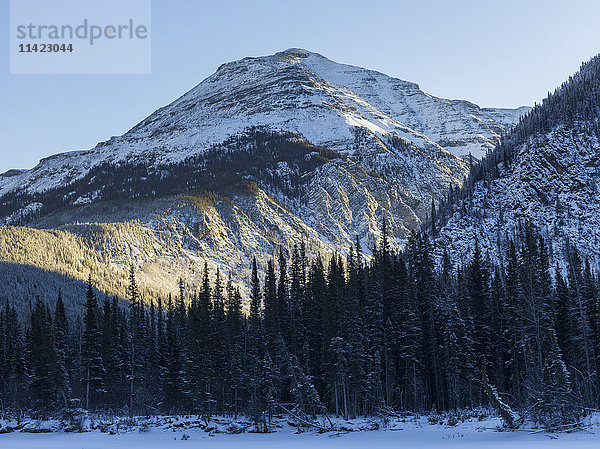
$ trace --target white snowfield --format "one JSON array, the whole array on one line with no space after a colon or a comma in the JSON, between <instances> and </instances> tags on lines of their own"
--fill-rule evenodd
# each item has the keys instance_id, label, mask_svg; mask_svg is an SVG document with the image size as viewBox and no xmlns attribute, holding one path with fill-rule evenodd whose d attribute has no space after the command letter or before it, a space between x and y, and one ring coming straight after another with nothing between
<instances>
[{"instance_id":1,"label":"white snowfield","mask_svg":"<svg viewBox=\"0 0 600 449\"><path fill-rule=\"evenodd\" d=\"M482 421L474 420L452 426L428 424L425 419L415 422L403 423L386 430L362 431L343 433L334 432L322 433L307 431L297 435L291 427L272 433L213 434L200 430L182 430L170 431L154 428L148 431L111 435L97 431L82 433L25 433L17 432L0 435L0 449L127 449L184 448L188 449L205 448L227 449L232 448L255 449L279 448L292 449L318 448L335 449L357 449L372 448L376 449L399 448L419 449L424 448L542 448L547 449L600 448L600 428L597 424L573 433L548 433L541 431L495 431L501 420L491 418Z\"/></svg>"}]
</instances>

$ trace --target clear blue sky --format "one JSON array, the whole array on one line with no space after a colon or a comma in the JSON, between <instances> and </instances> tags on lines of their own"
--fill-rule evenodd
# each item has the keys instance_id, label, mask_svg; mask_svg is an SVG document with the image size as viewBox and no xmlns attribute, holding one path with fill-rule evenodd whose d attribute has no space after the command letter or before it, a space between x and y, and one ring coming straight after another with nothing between
<instances>
[{"instance_id":1,"label":"clear blue sky","mask_svg":"<svg viewBox=\"0 0 600 449\"><path fill-rule=\"evenodd\" d=\"M58 152L89 148L113 135L121 134L158 108L172 101L212 73L221 63L249 56L270 54L291 47L300 47L319 52L333 60L374 69L393 76L418 83L426 92L442 97L467 99L483 106L513 107L533 104L577 70L581 62L600 52L600 1L516 0L491 1L483 0L338 1L326 0L228 1L154 0L152 4L152 73L148 75L9 75L9 33L5 31L0 41L4 64L0 74L0 172L13 168L31 168L41 158ZM9 29L9 0L1 0L0 23L3 30Z\"/></svg>"}]
</instances>

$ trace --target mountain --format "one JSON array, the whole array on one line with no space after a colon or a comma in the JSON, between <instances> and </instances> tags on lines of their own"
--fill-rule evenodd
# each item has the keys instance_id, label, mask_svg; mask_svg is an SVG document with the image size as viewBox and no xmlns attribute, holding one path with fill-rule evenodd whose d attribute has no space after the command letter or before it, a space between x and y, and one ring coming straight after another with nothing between
<instances>
[{"instance_id":1,"label":"mountain","mask_svg":"<svg viewBox=\"0 0 600 449\"><path fill-rule=\"evenodd\" d=\"M581 69L539 105L532 109L506 137L503 142L477 166L464 190L465 198L454 203L442 221L447 221L440 232L440 242L457 254L468 254L476 238L492 258L496 257L525 223L529 222L542 231L549 243L556 263L562 264L573 247L597 265L600 260L600 89L600 54L582 65Z\"/></svg>"},{"instance_id":2,"label":"mountain","mask_svg":"<svg viewBox=\"0 0 600 449\"><path fill-rule=\"evenodd\" d=\"M204 261L231 274L238 284L246 283L250 258L256 255L262 264L280 248L287 250L304 240L309 255L345 252L358 236L367 253L379 234L382 215L387 215L393 246L401 245L411 229L417 229L430 210L431 202L442 199L450 186L459 187L469 170L469 155L479 160L498 143L501 133L509 130L528 109L484 109L466 101L440 99L422 92L417 85L370 70L336 63L318 54L299 49L292 49L270 56L244 59L222 65L215 73L168 106L161 108L123 135L98 144L94 149L49 156L31 170L8 172L0 177L0 261L12 266L30 266L84 280L90 270L97 274L99 287L111 294L123 295L126 267L133 262L139 269L140 284L149 296L173 288L179 276L194 284ZM35 283L6 268L0 275L7 289L22 297L35 295Z\"/></svg>"},{"instance_id":3,"label":"mountain","mask_svg":"<svg viewBox=\"0 0 600 449\"><path fill-rule=\"evenodd\" d=\"M12 190L42 191L74 180L85 175L89 169L107 161L115 162L135 158L146 163L176 162L202 152L251 126L265 126L294 133L313 143L341 152L351 151L355 138L353 128L362 128L381 139L391 136L405 138L421 148L435 148L463 158L470 154L479 159L495 146L502 131L514 125L529 108L507 109L481 108L467 101L441 99L422 92L417 84L396 79L374 71L333 62L318 54L299 49L291 49L268 57L248 58L221 65L216 72L170 105L158 110L122 136L100 143L93 150L71 152L48 157L32 170L0 178L0 196Z\"/></svg>"}]
</instances>

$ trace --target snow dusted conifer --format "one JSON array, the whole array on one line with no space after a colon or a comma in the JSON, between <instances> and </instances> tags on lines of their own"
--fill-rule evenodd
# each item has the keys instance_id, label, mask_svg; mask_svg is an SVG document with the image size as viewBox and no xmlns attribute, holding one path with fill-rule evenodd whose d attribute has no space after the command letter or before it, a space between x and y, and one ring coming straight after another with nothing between
<instances>
[{"instance_id":1,"label":"snow dusted conifer","mask_svg":"<svg viewBox=\"0 0 600 449\"><path fill-rule=\"evenodd\" d=\"M93 405L95 400L100 399L98 396L103 390L103 380L105 373L103 363L101 356L100 343L99 312L95 293L93 287L91 273L88 278L84 320L84 329L82 343L82 364L84 377L83 382L85 386L85 407L89 410L91 405Z\"/></svg>"},{"instance_id":2,"label":"snow dusted conifer","mask_svg":"<svg viewBox=\"0 0 600 449\"><path fill-rule=\"evenodd\" d=\"M495 387L491 385L487 376L486 367L486 359L482 358L482 384L487 397L495 411L500 415L503 420L506 427L510 428L514 428L518 427L517 422L517 418L515 414L512 410L506 403L502 401Z\"/></svg>"},{"instance_id":3,"label":"snow dusted conifer","mask_svg":"<svg viewBox=\"0 0 600 449\"><path fill-rule=\"evenodd\" d=\"M70 380L68 373L68 354L67 341L69 330L68 321L60 289L55 307L53 327L53 335L56 360L56 370L55 374L57 387L59 387L60 395L66 408L71 394Z\"/></svg>"},{"instance_id":4,"label":"snow dusted conifer","mask_svg":"<svg viewBox=\"0 0 600 449\"><path fill-rule=\"evenodd\" d=\"M542 395L540 399L539 416L541 422L546 426L550 428L556 428L566 424L575 423L578 419L578 413L574 406L575 402L571 389L570 375L564 363L554 334L552 334L543 370L542 387Z\"/></svg>"}]
</instances>

